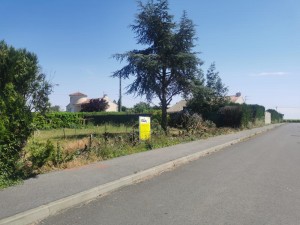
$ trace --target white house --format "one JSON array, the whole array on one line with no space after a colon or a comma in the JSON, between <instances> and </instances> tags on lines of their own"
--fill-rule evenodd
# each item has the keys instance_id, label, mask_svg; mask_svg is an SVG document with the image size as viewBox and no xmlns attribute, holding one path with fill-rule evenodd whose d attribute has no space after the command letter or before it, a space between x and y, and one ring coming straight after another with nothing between
<instances>
[{"instance_id":1,"label":"white house","mask_svg":"<svg viewBox=\"0 0 300 225\"><path fill-rule=\"evenodd\" d=\"M238 92L234 95L228 96L230 102L240 104L244 104L245 102L244 98L241 96L241 92Z\"/></svg>"},{"instance_id":2,"label":"white house","mask_svg":"<svg viewBox=\"0 0 300 225\"><path fill-rule=\"evenodd\" d=\"M168 113L180 112L181 111L186 107L187 102L186 100L182 100L178 102L172 106L168 109L167 110ZM236 93L236 94L231 96L227 96L228 100L232 103L242 104L246 102L245 101L243 97L242 97L240 92Z\"/></svg>"},{"instance_id":3,"label":"white house","mask_svg":"<svg viewBox=\"0 0 300 225\"><path fill-rule=\"evenodd\" d=\"M182 111L186 106L187 102L186 100L181 100L169 108L167 110L168 113L173 113Z\"/></svg>"},{"instance_id":4,"label":"white house","mask_svg":"<svg viewBox=\"0 0 300 225\"><path fill-rule=\"evenodd\" d=\"M78 92L68 95L70 96L70 102L66 107L66 111L69 112L80 112L81 110L81 105L85 103L87 103L92 99L87 98L87 94L86 96L85 94ZM108 108L104 111L109 112L117 112L118 110L118 105L110 100L107 95L104 95L103 98L104 99L108 102Z\"/></svg>"}]
</instances>

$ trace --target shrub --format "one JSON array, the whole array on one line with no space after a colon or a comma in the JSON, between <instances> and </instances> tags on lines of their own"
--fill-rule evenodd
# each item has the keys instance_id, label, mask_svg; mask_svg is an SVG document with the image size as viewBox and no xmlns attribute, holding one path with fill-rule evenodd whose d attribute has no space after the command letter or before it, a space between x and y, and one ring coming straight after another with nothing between
<instances>
[{"instance_id":1,"label":"shrub","mask_svg":"<svg viewBox=\"0 0 300 225\"><path fill-rule=\"evenodd\" d=\"M264 120L265 113L265 109L264 107L259 105L236 104L232 104L221 108L218 112L218 116L217 125L220 127L224 127L224 126L237 128L238 127L247 127L251 124L257 124Z\"/></svg>"},{"instance_id":2,"label":"shrub","mask_svg":"<svg viewBox=\"0 0 300 225\"><path fill-rule=\"evenodd\" d=\"M34 119L33 124L35 128L43 130L47 129L68 128L73 128L80 127L84 125L101 125L110 123L113 124L120 124L133 125L137 123L139 116L151 116L151 114L137 114L115 113L83 113L61 112L56 112L54 113L48 113L44 115L37 113L34 115ZM155 111L155 117L158 121L161 118L159 113Z\"/></svg>"},{"instance_id":3,"label":"shrub","mask_svg":"<svg viewBox=\"0 0 300 225\"><path fill-rule=\"evenodd\" d=\"M0 176L8 180L10 179L13 180L17 179L20 175L20 169L18 163L21 157L21 152L26 143L27 139L30 135L33 130L31 124L32 118L31 113L29 109L25 104L23 98L16 93L13 89L12 85L7 85L3 91L5 96L0 96L0 169Z\"/></svg>"},{"instance_id":4,"label":"shrub","mask_svg":"<svg viewBox=\"0 0 300 225\"><path fill-rule=\"evenodd\" d=\"M48 113L44 115L37 113L34 114L33 124L36 129L40 129L43 130L47 129L68 128L81 127L84 123L83 114L79 113L61 112L54 112L52 113Z\"/></svg>"},{"instance_id":5,"label":"shrub","mask_svg":"<svg viewBox=\"0 0 300 225\"><path fill-rule=\"evenodd\" d=\"M55 148L53 144L48 140L46 143L35 142L31 143L29 150L29 155L28 160L31 162L32 166L32 170L36 170L40 168L46 164L53 155L55 155Z\"/></svg>"},{"instance_id":6,"label":"shrub","mask_svg":"<svg viewBox=\"0 0 300 225\"><path fill-rule=\"evenodd\" d=\"M283 121L284 114L282 114L273 109L268 109L267 111L271 113L271 119L272 123L279 123Z\"/></svg>"},{"instance_id":7,"label":"shrub","mask_svg":"<svg viewBox=\"0 0 300 225\"><path fill-rule=\"evenodd\" d=\"M230 106L226 106L221 108L218 113L219 117L217 124L218 127L239 127L241 126L242 112L241 107L240 107L237 105L232 105Z\"/></svg>"},{"instance_id":8,"label":"shrub","mask_svg":"<svg viewBox=\"0 0 300 225\"><path fill-rule=\"evenodd\" d=\"M256 123L260 121L264 121L265 119L265 107L260 105L256 105L258 104L254 105L247 105L251 108L252 120L253 123Z\"/></svg>"}]
</instances>

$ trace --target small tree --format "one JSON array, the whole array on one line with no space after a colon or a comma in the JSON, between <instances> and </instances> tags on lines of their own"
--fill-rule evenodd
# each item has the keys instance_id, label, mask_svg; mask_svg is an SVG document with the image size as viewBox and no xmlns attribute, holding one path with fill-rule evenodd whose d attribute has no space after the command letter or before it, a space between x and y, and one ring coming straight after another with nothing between
<instances>
[{"instance_id":1,"label":"small tree","mask_svg":"<svg viewBox=\"0 0 300 225\"><path fill-rule=\"evenodd\" d=\"M99 98L95 99L90 99L88 103L85 103L81 105L81 112L96 112L105 111L108 107L109 106L107 101L103 98Z\"/></svg>"},{"instance_id":2,"label":"small tree","mask_svg":"<svg viewBox=\"0 0 300 225\"><path fill-rule=\"evenodd\" d=\"M8 180L16 178L21 171L20 160L21 156L21 152L33 130L32 121L33 120L32 111L41 112L46 112L49 105L49 95L52 91L53 85L46 80L46 76L41 72L38 64L38 60L36 55L24 49L16 49L12 46L8 46L3 40L0 43L0 169L0 179L4 179Z\"/></svg>"},{"instance_id":3,"label":"small tree","mask_svg":"<svg viewBox=\"0 0 300 225\"><path fill-rule=\"evenodd\" d=\"M173 15L169 14L168 0L161 0L155 1L151 0L144 4L140 1L138 1L139 12L136 17L135 22L131 27L136 35L137 43L148 47L141 50L134 50L121 54L114 55L115 58L120 61L126 60L128 64L113 74L113 77L122 78L128 78L132 76L136 78L127 88L129 94L133 93L137 95L144 96L150 102L154 97L158 97L161 106L162 114L162 128L167 132L167 108L173 97L179 94L183 94L189 92L191 87L192 81L199 73L199 67L202 63L198 58L196 53L192 51L195 39L195 31L193 22L187 18L185 11L179 23L173 22Z\"/></svg>"},{"instance_id":4,"label":"small tree","mask_svg":"<svg viewBox=\"0 0 300 225\"><path fill-rule=\"evenodd\" d=\"M53 105L55 106L50 106L49 108L49 112L60 112L61 110L60 106L58 105Z\"/></svg>"},{"instance_id":5,"label":"small tree","mask_svg":"<svg viewBox=\"0 0 300 225\"><path fill-rule=\"evenodd\" d=\"M215 63L212 63L209 68L206 75L206 87L211 91L212 95L212 102L218 105L224 104L225 101L226 103L226 95L228 91L228 89L222 81L219 75L219 72L214 71L216 70Z\"/></svg>"},{"instance_id":6,"label":"small tree","mask_svg":"<svg viewBox=\"0 0 300 225\"><path fill-rule=\"evenodd\" d=\"M228 89L223 83L219 75L219 72L214 71L216 70L215 63L210 65L210 66L206 74L206 83L202 77L198 78L194 83L194 87L192 90L192 95L191 99L187 102L187 107L193 111L201 114L206 120L212 114L217 112L219 108L225 105L228 101L226 96Z\"/></svg>"},{"instance_id":7,"label":"small tree","mask_svg":"<svg viewBox=\"0 0 300 225\"><path fill-rule=\"evenodd\" d=\"M151 111L151 107L149 103L144 102L140 102L136 104L133 106L133 111L136 113L144 113L149 112L150 109Z\"/></svg>"}]
</instances>

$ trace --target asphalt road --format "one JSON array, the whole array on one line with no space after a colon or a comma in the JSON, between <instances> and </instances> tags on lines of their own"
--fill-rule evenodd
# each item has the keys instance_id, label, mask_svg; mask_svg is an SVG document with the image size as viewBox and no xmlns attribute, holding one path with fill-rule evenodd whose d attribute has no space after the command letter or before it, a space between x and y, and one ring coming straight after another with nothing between
<instances>
[{"instance_id":1,"label":"asphalt road","mask_svg":"<svg viewBox=\"0 0 300 225\"><path fill-rule=\"evenodd\" d=\"M240 143L171 171L138 184L129 186L84 205L73 208L40 222L40 224L101 225L150 225L157 224L190 225L202 224L217 225L246 225L251 224L260 225L264 224L269 225L273 224L296 225L300 223L300 124L288 124L258 136L250 140Z\"/></svg>"}]
</instances>

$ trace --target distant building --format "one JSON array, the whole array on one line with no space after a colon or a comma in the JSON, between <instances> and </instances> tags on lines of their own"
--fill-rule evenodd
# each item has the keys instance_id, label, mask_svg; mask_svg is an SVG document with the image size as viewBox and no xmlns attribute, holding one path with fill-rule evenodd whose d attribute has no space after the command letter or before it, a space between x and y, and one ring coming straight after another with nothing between
<instances>
[{"instance_id":1,"label":"distant building","mask_svg":"<svg viewBox=\"0 0 300 225\"><path fill-rule=\"evenodd\" d=\"M183 111L183 110L186 106L187 105L187 101L185 100L181 100L175 104L168 109L167 110L168 113L173 113Z\"/></svg>"},{"instance_id":2,"label":"distant building","mask_svg":"<svg viewBox=\"0 0 300 225\"><path fill-rule=\"evenodd\" d=\"M228 97L230 102L239 104L243 104L245 103L245 99L241 96L241 92L237 92L236 94L231 96L226 96Z\"/></svg>"},{"instance_id":3,"label":"distant building","mask_svg":"<svg viewBox=\"0 0 300 225\"><path fill-rule=\"evenodd\" d=\"M167 110L168 113L173 113L183 111L187 104L187 101L185 100L181 100L175 104L168 109ZM245 101L243 97L242 97L240 92L239 92L234 95L231 96L227 96L228 100L232 103L242 104L246 102Z\"/></svg>"},{"instance_id":4,"label":"distant building","mask_svg":"<svg viewBox=\"0 0 300 225\"><path fill-rule=\"evenodd\" d=\"M88 103L91 99L88 98L87 95L84 94L79 92L75 92L77 93L70 94L70 102L66 107L66 111L69 112L80 112L81 110L81 105L85 103ZM104 95L103 98L104 99L108 102L108 108L104 111L109 112L117 112L118 110L118 105L110 100L107 95Z\"/></svg>"}]
</instances>

